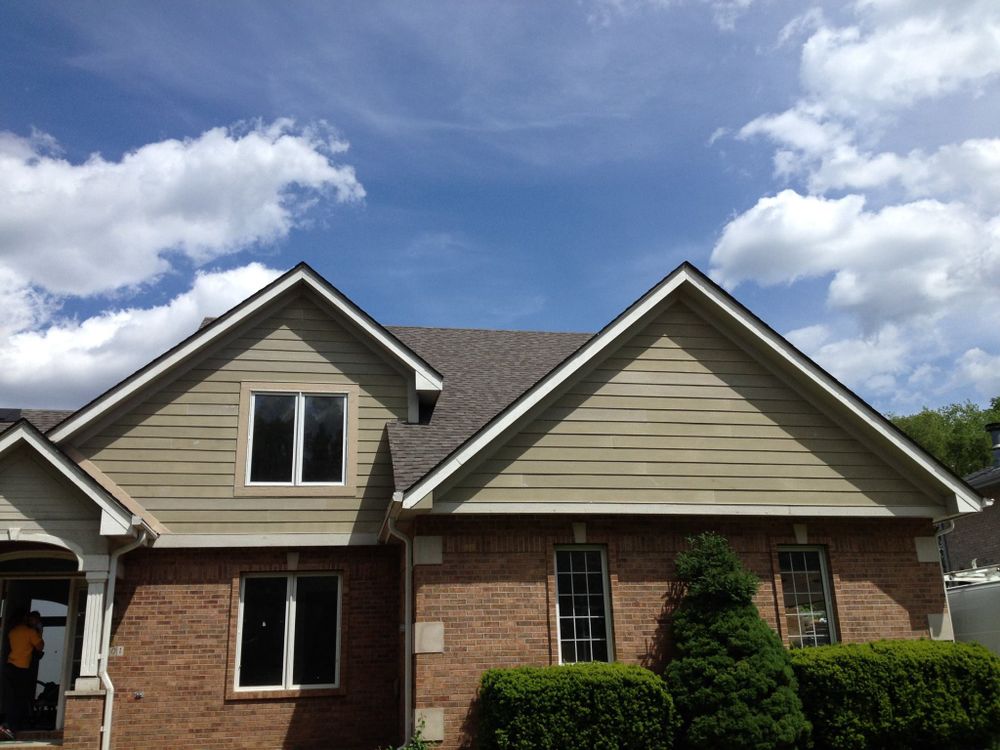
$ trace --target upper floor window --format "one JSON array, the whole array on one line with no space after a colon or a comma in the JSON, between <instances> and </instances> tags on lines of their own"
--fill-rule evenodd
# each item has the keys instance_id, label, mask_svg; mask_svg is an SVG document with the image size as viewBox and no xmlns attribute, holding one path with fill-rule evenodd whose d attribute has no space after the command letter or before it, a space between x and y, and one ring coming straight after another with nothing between
<instances>
[{"instance_id":1,"label":"upper floor window","mask_svg":"<svg viewBox=\"0 0 1000 750\"><path fill-rule=\"evenodd\" d=\"M249 484L343 484L345 475L347 420L347 396L339 394L283 393L256 393L252 394L249 434L247 479Z\"/></svg>"},{"instance_id":2,"label":"upper floor window","mask_svg":"<svg viewBox=\"0 0 1000 750\"><path fill-rule=\"evenodd\" d=\"M821 547L780 547L778 554L786 623L790 646L795 647L825 645L835 642L832 602L824 552Z\"/></svg>"},{"instance_id":3,"label":"upper floor window","mask_svg":"<svg viewBox=\"0 0 1000 750\"><path fill-rule=\"evenodd\" d=\"M357 471L359 387L353 384L267 383L245 382L241 388L236 464L235 493L239 495L277 495L348 496L356 491Z\"/></svg>"}]
</instances>

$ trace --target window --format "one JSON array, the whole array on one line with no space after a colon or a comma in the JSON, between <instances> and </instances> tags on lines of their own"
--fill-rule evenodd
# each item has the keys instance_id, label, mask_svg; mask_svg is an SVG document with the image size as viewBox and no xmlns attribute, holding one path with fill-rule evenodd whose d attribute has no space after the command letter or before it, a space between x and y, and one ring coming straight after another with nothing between
<instances>
[{"instance_id":1,"label":"window","mask_svg":"<svg viewBox=\"0 0 1000 750\"><path fill-rule=\"evenodd\" d=\"M275 383L244 383L241 388L235 493L242 495L352 495L356 488L358 387L352 385Z\"/></svg>"},{"instance_id":2,"label":"window","mask_svg":"<svg viewBox=\"0 0 1000 750\"><path fill-rule=\"evenodd\" d=\"M821 547L785 547L779 549L779 564L788 637L791 647L799 647L829 644L835 642L833 615L825 557Z\"/></svg>"},{"instance_id":3,"label":"window","mask_svg":"<svg viewBox=\"0 0 1000 750\"><path fill-rule=\"evenodd\" d=\"M282 484L339 484L344 482L344 472L347 398L343 395L299 393L252 393L247 472L249 483Z\"/></svg>"},{"instance_id":4,"label":"window","mask_svg":"<svg viewBox=\"0 0 1000 750\"><path fill-rule=\"evenodd\" d=\"M307 574L245 576L241 583L240 600L238 660L236 672L236 688L241 689L285 689L331 687L339 687L340 603L341 582L339 574Z\"/></svg>"},{"instance_id":5,"label":"window","mask_svg":"<svg viewBox=\"0 0 1000 750\"><path fill-rule=\"evenodd\" d=\"M600 661L609 661L613 659L609 617L608 590L603 550L599 548L575 546L556 550L556 573L558 634L561 663Z\"/></svg>"}]
</instances>

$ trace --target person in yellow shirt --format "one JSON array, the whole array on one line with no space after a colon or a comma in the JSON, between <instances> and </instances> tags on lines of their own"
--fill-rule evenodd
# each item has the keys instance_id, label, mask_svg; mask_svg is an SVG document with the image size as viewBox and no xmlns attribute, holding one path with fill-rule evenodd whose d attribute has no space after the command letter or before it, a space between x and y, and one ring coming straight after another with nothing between
<instances>
[{"instance_id":1,"label":"person in yellow shirt","mask_svg":"<svg viewBox=\"0 0 1000 750\"><path fill-rule=\"evenodd\" d=\"M15 732L25 727L29 715L31 702L34 696L35 688L32 668L32 661L36 654L41 655L44 649L44 641L40 633L41 627L40 619L34 612L14 619L18 624L11 628L8 634L9 651L4 670L5 686L5 700L7 725Z\"/></svg>"}]
</instances>

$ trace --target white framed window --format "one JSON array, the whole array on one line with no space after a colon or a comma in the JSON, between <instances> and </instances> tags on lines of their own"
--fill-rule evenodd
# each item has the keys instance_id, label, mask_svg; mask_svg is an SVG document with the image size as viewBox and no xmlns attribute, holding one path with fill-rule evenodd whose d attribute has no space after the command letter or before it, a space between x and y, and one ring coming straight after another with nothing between
<instances>
[{"instance_id":1,"label":"white framed window","mask_svg":"<svg viewBox=\"0 0 1000 750\"><path fill-rule=\"evenodd\" d=\"M802 647L836 643L834 612L832 604L830 580L828 573L824 548L816 546L783 546L778 549L779 565L786 625L789 642L792 647Z\"/></svg>"},{"instance_id":2,"label":"white framed window","mask_svg":"<svg viewBox=\"0 0 1000 750\"><path fill-rule=\"evenodd\" d=\"M604 548L596 546L574 545L555 548L555 563L557 607L557 623L560 663L600 661L610 662L614 659L607 566Z\"/></svg>"},{"instance_id":3,"label":"white framed window","mask_svg":"<svg viewBox=\"0 0 1000 750\"><path fill-rule=\"evenodd\" d=\"M348 396L343 393L314 393L298 391L268 391L251 392L246 457L246 485L302 486L344 485L348 448Z\"/></svg>"},{"instance_id":4,"label":"white framed window","mask_svg":"<svg viewBox=\"0 0 1000 750\"><path fill-rule=\"evenodd\" d=\"M340 574L319 572L288 574L249 574L242 577L240 591L235 688L239 690L264 690L337 688L340 684L340 649L342 582Z\"/></svg>"}]
</instances>

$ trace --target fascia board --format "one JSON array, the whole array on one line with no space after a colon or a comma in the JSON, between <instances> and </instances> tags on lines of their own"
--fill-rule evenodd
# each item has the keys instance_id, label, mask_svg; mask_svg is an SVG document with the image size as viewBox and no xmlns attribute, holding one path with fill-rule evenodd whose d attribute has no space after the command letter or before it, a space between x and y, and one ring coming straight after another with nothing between
<instances>
[{"instance_id":1,"label":"fascia board","mask_svg":"<svg viewBox=\"0 0 1000 750\"><path fill-rule=\"evenodd\" d=\"M102 510L101 533L105 533L105 526L116 534L125 534L132 525L132 514L108 499L102 491L92 486L91 481L81 475L81 470L48 441L24 422L11 428L0 437L0 457L19 444L24 443L31 447L68 480L96 504Z\"/></svg>"},{"instance_id":2,"label":"fascia board","mask_svg":"<svg viewBox=\"0 0 1000 750\"><path fill-rule=\"evenodd\" d=\"M255 296L234 308L217 321L194 335L161 358L123 381L52 429L47 435L56 443L66 440L125 401L131 396L229 332L298 284L304 283L310 288L375 339L385 350L414 371L423 390L440 390L443 385L443 378L332 287L306 266L300 266L274 282Z\"/></svg>"}]
</instances>

